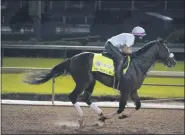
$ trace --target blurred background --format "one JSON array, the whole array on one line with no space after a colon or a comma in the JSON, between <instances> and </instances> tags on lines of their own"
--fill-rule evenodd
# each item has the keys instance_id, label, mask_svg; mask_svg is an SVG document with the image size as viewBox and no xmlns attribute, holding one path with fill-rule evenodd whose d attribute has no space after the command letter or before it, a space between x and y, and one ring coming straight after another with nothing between
<instances>
[{"instance_id":1,"label":"blurred background","mask_svg":"<svg viewBox=\"0 0 185 135\"><path fill-rule=\"evenodd\" d=\"M82 1L78 0L45 0L41 1L37 0L1 0L1 34L2 44L10 44L42 45L46 44L49 45L54 44L52 45L89 46L104 46L105 41L112 36L124 32L130 32L136 26L141 26L145 29L147 34L142 42L143 43L138 43L133 47L140 47L145 43L160 37L167 39L171 43L167 45L171 48L180 48L184 49L184 0L159 0L155 1L147 0L120 0L122 1L114 0L111 1L103 0ZM53 57L63 57L64 50L31 50L25 49L23 50L19 49L14 51L15 48L10 49L3 49L3 56L10 56ZM173 21L165 21L159 18L147 14L147 12L152 12L167 16L173 19ZM69 57L81 51L67 51L67 56ZM179 54L177 50L178 55L176 55L178 59L182 60L184 57L182 54L179 58Z\"/></svg>"},{"instance_id":2,"label":"blurred background","mask_svg":"<svg viewBox=\"0 0 185 135\"><path fill-rule=\"evenodd\" d=\"M157 98L171 98L184 97L184 0L119 0L93 0L89 1L85 0L16 0L1 0L1 42L2 46L1 53L3 74L2 75L2 90L3 98L7 98L5 94L20 93L29 93L50 94L51 96L52 81L42 85L32 86L21 83L22 76L25 70L35 69L40 68L40 69L51 68L65 59L65 58L74 56L74 55L84 51L102 52L106 40L112 36L125 32L131 32L135 26L142 26L146 31L146 35L143 40L139 42L137 41L133 48L140 48L146 43L159 37L163 38L168 41L167 45L174 54L176 59L178 62L175 68L170 69L166 67L161 63L157 63L152 71L175 71L174 76L169 76L170 72L163 74L160 72L161 76L147 77L139 93L140 96L144 98L148 97ZM59 76L56 80L55 93L62 94L70 93L74 87L74 83L70 75L63 78ZM108 88L98 82L95 88L94 95L118 95L110 88ZM168 17L151 16L151 14L159 14ZM100 48L92 50L92 46L97 46ZM87 48L82 50L82 47L86 47ZM174 20L169 20L168 18L172 18ZM29 97L25 97L22 99L26 99Z\"/></svg>"}]
</instances>

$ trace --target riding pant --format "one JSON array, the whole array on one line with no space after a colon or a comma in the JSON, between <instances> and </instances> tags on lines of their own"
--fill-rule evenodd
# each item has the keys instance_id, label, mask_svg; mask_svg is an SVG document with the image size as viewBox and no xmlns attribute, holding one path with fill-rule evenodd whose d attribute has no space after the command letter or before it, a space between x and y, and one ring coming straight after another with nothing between
<instances>
[{"instance_id":1,"label":"riding pant","mask_svg":"<svg viewBox=\"0 0 185 135\"><path fill-rule=\"evenodd\" d=\"M111 42L107 42L105 45L105 51L109 53L110 53L114 60L115 64L115 76L118 81L121 79L121 76L123 72L123 67L127 59L123 56L122 52L117 48L113 46Z\"/></svg>"}]
</instances>

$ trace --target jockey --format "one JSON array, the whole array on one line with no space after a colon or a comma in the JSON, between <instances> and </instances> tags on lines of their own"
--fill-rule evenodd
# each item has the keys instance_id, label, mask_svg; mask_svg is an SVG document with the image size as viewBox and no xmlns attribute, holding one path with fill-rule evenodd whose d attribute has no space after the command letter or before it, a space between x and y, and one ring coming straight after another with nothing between
<instances>
[{"instance_id":1,"label":"jockey","mask_svg":"<svg viewBox=\"0 0 185 135\"><path fill-rule=\"evenodd\" d=\"M135 36L141 39L146 35L145 30L141 27L138 26L134 28L131 33L122 33L118 35L112 37L108 39L106 43L105 44L105 51L111 54L111 55L115 61L116 62L116 66L115 71L116 71L115 76L118 81L120 81L122 73L121 75L121 73L123 69L125 62L126 64L126 56L125 58L123 54L128 55L132 54L132 52L130 48L134 43L135 39Z\"/></svg>"}]
</instances>

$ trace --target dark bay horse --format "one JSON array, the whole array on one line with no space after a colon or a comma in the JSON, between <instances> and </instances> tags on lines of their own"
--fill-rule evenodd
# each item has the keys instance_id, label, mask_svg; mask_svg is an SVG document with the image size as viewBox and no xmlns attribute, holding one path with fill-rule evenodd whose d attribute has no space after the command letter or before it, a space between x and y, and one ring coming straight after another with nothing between
<instances>
[{"instance_id":1,"label":"dark bay horse","mask_svg":"<svg viewBox=\"0 0 185 135\"><path fill-rule=\"evenodd\" d=\"M157 39L146 44L140 49L132 54L131 60L127 71L122 77L119 87L120 94L119 107L116 111L110 114L106 115L103 114L102 110L91 101L91 95L93 91L96 81L96 80L109 87L113 87L114 77L98 72L92 72L91 70L94 53L89 52L81 53L70 58L52 68L49 73L45 73L28 75L24 82L30 84L42 84L46 82L52 78L62 75L66 71L71 74L72 77L76 84L76 86L73 91L69 94L69 98L77 110L82 119L83 115L83 112L80 107L77 101L78 96L83 92L83 101L87 103L97 114L101 116L100 120L104 121L106 119L121 113L124 111L129 95L136 105L135 110L140 109L141 103L137 91L141 86L144 80L147 75L148 70L154 65L157 60L161 61L164 65L170 68L176 65L176 62L172 54L169 50L165 43L161 39L159 40Z\"/></svg>"}]
</instances>

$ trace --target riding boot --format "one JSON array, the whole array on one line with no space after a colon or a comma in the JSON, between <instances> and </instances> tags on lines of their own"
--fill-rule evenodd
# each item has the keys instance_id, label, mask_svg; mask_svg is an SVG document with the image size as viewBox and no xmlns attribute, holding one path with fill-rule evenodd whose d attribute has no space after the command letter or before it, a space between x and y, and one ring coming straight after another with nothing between
<instances>
[{"instance_id":1,"label":"riding boot","mask_svg":"<svg viewBox=\"0 0 185 135\"><path fill-rule=\"evenodd\" d=\"M119 60L121 61L117 62L116 66L116 70L115 74L116 80L120 81L122 75L123 67L123 60Z\"/></svg>"}]
</instances>

